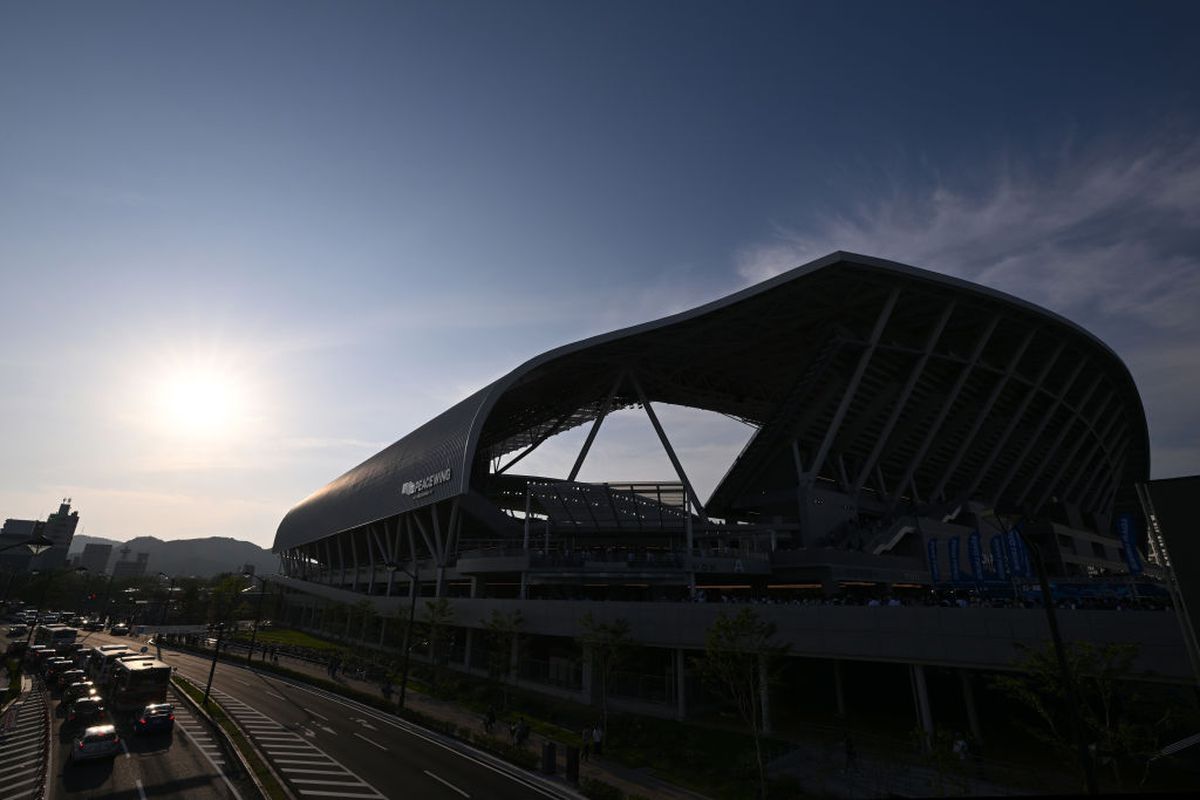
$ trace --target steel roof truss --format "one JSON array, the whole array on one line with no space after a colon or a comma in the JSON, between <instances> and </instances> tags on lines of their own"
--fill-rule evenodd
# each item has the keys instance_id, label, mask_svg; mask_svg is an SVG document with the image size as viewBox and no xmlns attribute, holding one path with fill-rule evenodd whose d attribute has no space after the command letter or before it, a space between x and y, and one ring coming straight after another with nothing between
<instances>
[{"instance_id":1,"label":"steel roof truss","mask_svg":"<svg viewBox=\"0 0 1200 800\"><path fill-rule=\"evenodd\" d=\"M629 377L636 391L657 435L665 450L678 476L685 487L694 507L703 514L703 506L699 500L654 411L644 392L636 374L629 372Z\"/></svg>"},{"instance_id":2,"label":"steel roof truss","mask_svg":"<svg viewBox=\"0 0 1200 800\"><path fill-rule=\"evenodd\" d=\"M605 417L611 408L614 400L624 380L625 373L622 369L619 373L601 407L600 412L595 419L586 439L569 474L567 480L572 483L576 478Z\"/></svg>"},{"instance_id":3,"label":"steel roof truss","mask_svg":"<svg viewBox=\"0 0 1200 800\"><path fill-rule=\"evenodd\" d=\"M1055 492L1066 472L1075 461L1076 454L1089 442L1086 433L1094 428L1079 414L1071 425L1072 429L1078 422L1085 427L1061 463L1052 480L1046 484L1043 493L1034 509L1041 508L1050 497L1057 495L1064 500L1066 499L1066 492ZM1102 418L1116 397L1115 393L1109 393L1099 407L1091 420L1096 423Z\"/></svg>"},{"instance_id":4,"label":"steel roof truss","mask_svg":"<svg viewBox=\"0 0 1200 800\"><path fill-rule=\"evenodd\" d=\"M1022 505L1036 481L1050 464L1065 440L1068 433L1074 426L1080 412L1072 412L1071 418L1061 426L1059 432L1037 466L1031 471L1030 478L1016 501L1018 508ZM1078 404L1080 409L1086 406L1095 390L1102 384L1103 376L1101 372L1095 378L1083 396L1082 401ZM1061 402L1066 396L1065 390L1059 398L1058 408L1065 408L1065 403ZM1030 510L1035 513L1039 509L1035 508Z\"/></svg>"},{"instance_id":5,"label":"steel roof truss","mask_svg":"<svg viewBox=\"0 0 1200 800\"><path fill-rule=\"evenodd\" d=\"M1002 319L1000 315L994 315L977 341L970 356L962 368L953 386L941 408L935 420L929 428L923 441L909 463L901 480L895 487L889 510L894 511L900 497L912 481L916 471L939 432L945 420L970 376L980 362L980 357Z\"/></svg>"}]
</instances>

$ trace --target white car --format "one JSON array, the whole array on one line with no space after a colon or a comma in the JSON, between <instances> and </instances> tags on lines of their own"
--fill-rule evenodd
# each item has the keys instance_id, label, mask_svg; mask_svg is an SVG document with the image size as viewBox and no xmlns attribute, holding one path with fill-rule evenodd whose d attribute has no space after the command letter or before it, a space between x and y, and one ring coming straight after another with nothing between
<instances>
[{"instance_id":1,"label":"white car","mask_svg":"<svg viewBox=\"0 0 1200 800\"><path fill-rule=\"evenodd\" d=\"M91 759L113 757L120 751L121 747L120 739L113 725L101 725L87 728L74 739L69 758L71 762Z\"/></svg>"}]
</instances>

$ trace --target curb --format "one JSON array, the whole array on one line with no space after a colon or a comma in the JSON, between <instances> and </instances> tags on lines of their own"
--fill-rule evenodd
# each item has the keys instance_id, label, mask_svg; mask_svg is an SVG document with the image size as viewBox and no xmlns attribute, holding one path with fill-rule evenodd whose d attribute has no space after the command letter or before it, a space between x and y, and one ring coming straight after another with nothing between
<instances>
[{"instance_id":1,"label":"curb","mask_svg":"<svg viewBox=\"0 0 1200 800\"><path fill-rule=\"evenodd\" d=\"M295 678L248 666L242 659L231 656L219 658L223 663L242 669L261 677L268 678L306 690L328 696L344 703L352 704L366 712L385 717L402 730L460 754L511 778L533 785L564 800L583 800L584 796L578 789L549 779L534 771L528 771L493 754L455 737L425 728L396 714L361 702L352 698ZM191 649L177 648L167 644L168 649L196 655Z\"/></svg>"},{"instance_id":2,"label":"curb","mask_svg":"<svg viewBox=\"0 0 1200 800\"><path fill-rule=\"evenodd\" d=\"M269 794L245 759L241 751L221 725L198 703L185 691L177 687L177 692L183 701L195 712L202 716L216 732L228 749L237 760L242 770L249 778L255 787L261 800L267 800ZM296 800L274 769L252 743L249 736L244 736L247 742L283 789L284 793L292 800ZM180 678L172 675L173 680L187 680Z\"/></svg>"}]
</instances>

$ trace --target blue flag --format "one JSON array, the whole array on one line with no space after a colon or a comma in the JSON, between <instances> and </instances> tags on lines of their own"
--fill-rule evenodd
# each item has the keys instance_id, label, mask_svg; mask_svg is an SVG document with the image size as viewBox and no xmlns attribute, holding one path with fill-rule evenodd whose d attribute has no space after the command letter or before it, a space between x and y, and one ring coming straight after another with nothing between
<instances>
[{"instance_id":1,"label":"blue flag","mask_svg":"<svg viewBox=\"0 0 1200 800\"><path fill-rule=\"evenodd\" d=\"M1136 546L1137 541L1135 520L1132 514L1126 513L1118 516L1118 532L1124 549L1125 559L1131 575L1142 574L1143 568Z\"/></svg>"},{"instance_id":2,"label":"blue flag","mask_svg":"<svg viewBox=\"0 0 1200 800\"><path fill-rule=\"evenodd\" d=\"M1005 580L1007 576L1005 549L1003 537L1001 534L996 534L990 540L989 544L992 555L994 569L997 579L1001 580Z\"/></svg>"},{"instance_id":3,"label":"blue flag","mask_svg":"<svg viewBox=\"0 0 1200 800\"><path fill-rule=\"evenodd\" d=\"M1008 559L1007 564L1009 572L1015 577L1023 577L1025 574L1021 554L1021 545L1020 538L1015 528L1007 531L1006 536L1008 547Z\"/></svg>"},{"instance_id":4,"label":"blue flag","mask_svg":"<svg viewBox=\"0 0 1200 800\"><path fill-rule=\"evenodd\" d=\"M930 573L932 582L936 584L940 581L940 577L938 561L938 542L937 538L930 538L927 543L927 550Z\"/></svg>"},{"instance_id":5,"label":"blue flag","mask_svg":"<svg viewBox=\"0 0 1200 800\"><path fill-rule=\"evenodd\" d=\"M974 579L977 581L983 580L983 570L981 546L981 538L979 530L974 530L968 537L968 554Z\"/></svg>"},{"instance_id":6,"label":"blue flag","mask_svg":"<svg viewBox=\"0 0 1200 800\"><path fill-rule=\"evenodd\" d=\"M961 574L959 560L960 539L957 535L948 539L948 556L950 572L950 580L957 583L961 580Z\"/></svg>"}]
</instances>

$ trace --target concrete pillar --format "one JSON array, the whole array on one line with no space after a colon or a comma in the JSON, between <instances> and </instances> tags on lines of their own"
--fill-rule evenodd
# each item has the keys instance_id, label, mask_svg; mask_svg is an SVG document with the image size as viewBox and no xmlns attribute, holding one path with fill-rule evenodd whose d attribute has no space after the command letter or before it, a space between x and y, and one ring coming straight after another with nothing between
<instances>
[{"instance_id":1,"label":"concrete pillar","mask_svg":"<svg viewBox=\"0 0 1200 800\"><path fill-rule=\"evenodd\" d=\"M385 617L380 619L379 647L382 648L385 646L385 639L388 619Z\"/></svg>"},{"instance_id":2,"label":"concrete pillar","mask_svg":"<svg viewBox=\"0 0 1200 800\"><path fill-rule=\"evenodd\" d=\"M765 655L760 654L758 663L759 671L759 685L762 720L762 732L769 735L772 731L771 718L769 678L767 664L767 660Z\"/></svg>"},{"instance_id":3,"label":"concrete pillar","mask_svg":"<svg viewBox=\"0 0 1200 800\"><path fill-rule=\"evenodd\" d=\"M472 628L464 628L464 651L463 664L465 669L469 670L471 666L471 661L474 632Z\"/></svg>"},{"instance_id":4,"label":"concrete pillar","mask_svg":"<svg viewBox=\"0 0 1200 800\"><path fill-rule=\"evenodd\" d=\"M833 662L834 685L837 716L841 719L846 718L846 709L842 677L840 660L834 659Z\"/></svg>"},{"instance_id":5,"label":"concrete pillar","mask_svg":"<svg viewBox=\"0 0 1200 800\"><path fill-rule=\"evenodd\" d=\"M677 720L682 721L686 719L687 714L686 691L686 655L684 650L678 648L675 652L675 675L677 708L676 715Z\"/></svg>"},{"instance_id":6,"label":"concrete pillar","mask_svg":"<svg viewBox=\"0 0 1200 800\"><path fill-rule=\"evenodd\" d=\"M582 648L581 663L581 693L584 702L590 705L596 702L593 674L594 659L592 649L590 645L584 645Z\"/></svg>"},{"instance_id":7,"label":"concrete pillar","mask_svg":"<svg viewBox=\"0 0 1200 800\"><path fill-rule=\"evenodd\" d=\"M527 599L527 572L523 571L521 574L520 583L519 597L523 600Z\"/></svg>"},{"instance_id":8,"label":"concrete pillar","mask_svg":"<svg viewBox=\"0 0 1200 800\"><path fill-rule=\"evenodd\" d=\"M482 583L477 576L472 576L470 579L470 587L469 596L473 599L477 599L482 595L480 595Z\"/></svg>"},{"instance_id":9,"label":"concrete pillar","mask_svg":"<svg viewBox=\"0 0 1200 800\"><path fill-rule=\"evenodd\" d=\"M959 670L959 674L967 716L970 733L976 742L982 743L983 739L977 713L974 697L972 675L966 670Z\"/></svg>"},{"instance_id":10,"label":"concrete pillar","mask_svg":"<svg viewBox=\"0 0 1200 800\"><path fill-rule=\"evenodd\" d=\"M909 668L913 692L914 704L922 732L922 750L927 753L931 751L932 739L934 728L928 696L923 665L913 663Z\"/></svg>"},{"instance_id":11,"label":"concrete pillar","mask_svg":"<svg viewBox=\"0 0 1200 800\"><path fill-rule=\"evenodd\" d=\"M444 596L445 588L445 568L442 566L438 566L436 571L435 588L435 598L440 598Z\"/></svg>"}]
</instances>

